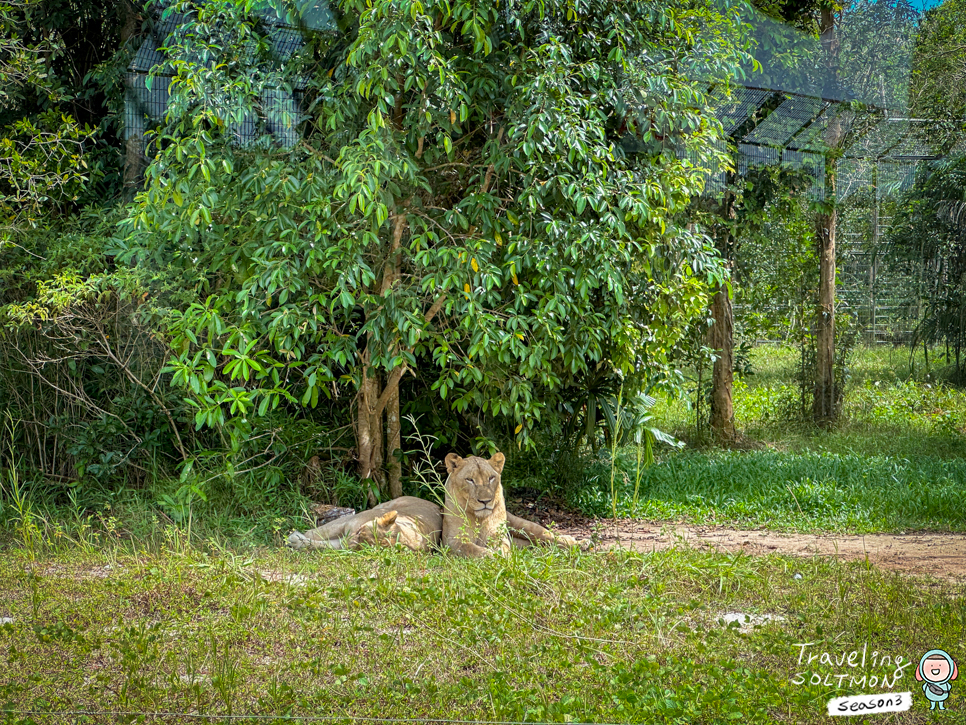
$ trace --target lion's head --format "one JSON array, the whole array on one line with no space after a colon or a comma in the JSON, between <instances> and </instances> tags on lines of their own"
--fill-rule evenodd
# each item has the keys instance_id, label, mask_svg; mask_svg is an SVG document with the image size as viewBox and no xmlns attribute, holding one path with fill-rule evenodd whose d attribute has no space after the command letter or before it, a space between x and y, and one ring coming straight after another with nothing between
<instances>
[{"instance_id":1,"label":"lion's head","mask_svg":"<svg viewBox=\"0 0 966 725\"><path fill-rule=\"evenodd\" d=\"M465 498L466 514L473 513L477 518L484 519L492 514L496 505L503 497L501 482L501 475L505 462L505 456L501 453L497 453L489 460L473 456L464 459L453 452L445 457L445 463L449 476L447 480L446 487L461 498Z\"/></svg>"},{"instance_id":2,"label":"lion's head","mask_svg":"<svg viewBox=\"0 0 966 725\"><path fill-rule=\"evenodd\" d=\"M351 538L349 548L354 549L364 545L375 546L392 546L397 544L416 551L425 548L424 536L411 516L400 515L397 511L393 510L361 526Z\"/></svg>"}]
</instances>

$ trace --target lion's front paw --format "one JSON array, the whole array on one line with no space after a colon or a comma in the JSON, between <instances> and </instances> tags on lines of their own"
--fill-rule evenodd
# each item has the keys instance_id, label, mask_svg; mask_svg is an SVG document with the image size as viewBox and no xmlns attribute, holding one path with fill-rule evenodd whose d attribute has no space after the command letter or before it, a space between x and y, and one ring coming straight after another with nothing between
<instances>
[{"instance_id":1,"label":"lion's front paw","mask_svg":"<svg viewBox=\"0 0 966 725\"><path fill-rule=\"evenodd\" d=\"M312 547L312 540L301 533L296 531L289 535L286 541L287 546L296 550L308 549Z\"/></svg>"},{"instance_id":2,"label":"lion's front paw","mask_svg":"<svg viewBox=\"0 0 966 725\"><path fill-rule=\"evenodd\" d=\"M586 539L578 539L569 535L561 535L556 536L554 540L557 545L565 547L577 547L582 551L588 551L593 543Z\"/></svg>"}]
</instances>

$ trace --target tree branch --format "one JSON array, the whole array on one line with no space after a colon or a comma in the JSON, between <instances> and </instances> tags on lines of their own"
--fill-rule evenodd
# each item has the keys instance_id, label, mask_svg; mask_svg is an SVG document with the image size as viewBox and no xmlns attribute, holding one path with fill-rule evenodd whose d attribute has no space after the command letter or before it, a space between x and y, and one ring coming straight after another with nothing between
<instances>
[{"instance_id":1,"label":"tree branch","mask_svg":"<svg viewBox=\"0 0 966 725\"><path fill-rule=\"evenodd\" d=\"M410 369L406 363L403 363L390 373L387 379L382 392L372 411L372 416L377 416L381 415L391 396L392 390L397 387L402 377ZM432 321L445 304L446 294L444 293L438 298L429 309L424 316L424 321L427 326Z\"/></svg>"},{"instance_id":2,"label":"tree branch","mask_svg":"<svg viewBox=\"0 0 966 725\"><path fill-rule=\"evenodd\" d=\"M176 446L184 461L189 460L176 424L170 412L155 391L138 378L115 354L111 348L103 331L98 328L98 333L100 338L99 342L106 355L111 359L132 382L146 391L151 398L164 414L168 421L176 441Z\"/></svg>"},{"instance_id":3,"label":"tree branch","mask_svg":"<svg viewBox=\"0 0 966 725\"><path fill-rule=\"evenodd\" d=\"M481 193L486 194L489 190L491 184L495 173L495 164L491 162L486 172L482 188L481 189ZM501 126L498 132L497 139L497 146L501 145L505 127Z\"/></svg>"}]
</instances>

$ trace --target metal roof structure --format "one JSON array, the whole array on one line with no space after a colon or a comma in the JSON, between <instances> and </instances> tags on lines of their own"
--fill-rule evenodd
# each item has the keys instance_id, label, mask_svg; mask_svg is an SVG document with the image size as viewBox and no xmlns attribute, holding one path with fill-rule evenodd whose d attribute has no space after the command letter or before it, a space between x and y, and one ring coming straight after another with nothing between
<instances>
[{"instance_id":1,"label":"metal roof structure","mask_svg":"<svg viewBox=\"0 0 966 725\"><path fill-rule=\"evenodd\" d=\"M173 71L163 50L189 20L186 15L167 8L154 12L150 29L129 66L125 78L125 140L142 143L145 133L162 122L168 107ZM300 116L301 92L306 84L304 79L295 78L290 89L280 83L275 87L266 87L261 91L260 98L248 108L240 109L241 121L232 120L229 124L237 143L244 145L269 137L282 146L290 146L298 140L296 125ZM304 46L306 33L335 29L334 18L325 0L309 0L296 10L274 5L264 0L254 6L270 43L269 55L274 64L283 64Z\"/></svg>"},{"instance_id":2,"label":"metal roof structure","mask_svg":"<svg viewBox=\"0 0 966 725\"><path fill-rule=\"evenodd\" d=\"M823 55L818 39L798 32L748 8L745 20L751 24L760 69L746 68L745 77L732 86L731 93L713 92L715 114L727 140L721 144L731 150L734 171L740 178L756 168L780 166L806 170L813 181L806 195L813 200L824 200L827 193L826 161L833 149L836 157L835 194L839 206L840 248L838 301L851 312L868 341L893 343L908 337L918 314L897 292L905 286L905 273L886 264L878 242L890 226L897 196L914 184L921 166L952 155L966 153L966 134L962 133L963 124L911 118L906 103L913 38L901 34L901 24L857 23L852 38L842 37L843 59L835 77L828 78L820 64L804 62L788 67L789 47L803 58L821 59ZM717 167L709 172L704 195L715 196L724 190L727 175ZM848 134L839 148L831 149L828 134L832 121L842 125ZM787 308L787 301L776 301L776 308Z\"/></svg>"},{"instance_id":3,"label":"metal roof structure","mask_svg":"<svg viewBox=\"0 0 966 725\"><path fill-rule=\"evenodd\" d=\"M890 117L887 111L875 108L857 112L840 102L828 102L816 97L803 97L779 90L769 92L737 86L732 93L732 98L723 101L715 112L735 150L734 164L738 175L743 176L751 169L779 165L795 168L807 168L816 180L809 194L814 199L824 199L824 159L829 150L827 139L829 123L836 118L853 136L852 142L842 149L837 196L840 200L849 195L852 185L847 181L852 168L875 162L903 163L914 166L918 162L938 159L950 153L942 139L932 140L933 124L929 121ZM725 182L723 169L712 169L707 182L706 194L720 193ZM962 140L954 149L966 146L966 140ZM772 110L765 110L770 102Z\"/></svg>"},{"instance_id":4,"label":"metal roof structure","mask_svg":"<svg viewBox=\"0 0 966 725\"><path fill-rule=\"evenodd\" d=\"M925 123L904 118L903 98L886 98L883 91L872 98L862 96L860 79L828 77L822 68L803 60L791 65L784 59L792 49L802 59L819 57L819 40L746 6L741 20L750 26L758 66L745 68L744 80L728 89L712 89L710 96L714 111L735 153L734 166L740 176L752 169L776 165L808 170L814 181L808 195L814 199L825 198L826 133L833 119L851 130L851 140L839 165L838 198L845 198L856 186L854 177L872 160L913 163L943 155L922 131ZM186 16L167 9L156 13L152 27L130 65L126 77L126 139L141 140L148 129L162 123L169 102L172 73L162 49L186 22ZM283 146L295 143L304 81L296 78L290 89L265 87L260 97L229 124L238 143L243 145L270 137ZM306 0L294 11L278 0L260 0L255 7L271 45L271 57L281 65L304 45L306 33L336 29L334 18L325 0ZM725 170L710 168L704 193L714 195L724 188ZM852 70L867 79L871 69L863 66ZM855 100L867 110L853 111ZM894 58L889 72L895 75Z\"/></svg>"},{"instance_id":5,"label":"metal roof structure","mask_svg":"<svg viewBox=\"0 0 966 725\"><path fill-rule=\"evenodd\" d=\"M751 169L777 165L808 170L814 181L808 193L812 199L825 199L825 159L829 151L828 132L833 121L848 134L837 163L836 197L841 201L862 186L857 181L868 176L869 164L885 163L909 166L909 177L918 162L938 159L949 153L949 145L928 120L906 118L904 82L908 83L908 57L901 56L900 47L911 48L910 37L901 37L877 57L853 59L844 63L834 77L820 64L805 62L789 65L786 59L791 49L803 59L822 57L819 40L784 24L750 7L745 7L743 21L749 24L756 47L754 53L759 66L745 68L745 78L726 92L719 90L711 92L715 114L733 151L735 172L743 176ZM862 30L876 37L852 37L850 46L860 54L865 47L892 41L893 28L882 29L874 24ZM725 171L711 168L704 193L712 196L724 190ZM892 85L894 96L889 98L882 82L870 93L869 79L887 76L898 81ZM955 147L966 151L966 139L959 138Z\"/></svg>"}]
</instances>

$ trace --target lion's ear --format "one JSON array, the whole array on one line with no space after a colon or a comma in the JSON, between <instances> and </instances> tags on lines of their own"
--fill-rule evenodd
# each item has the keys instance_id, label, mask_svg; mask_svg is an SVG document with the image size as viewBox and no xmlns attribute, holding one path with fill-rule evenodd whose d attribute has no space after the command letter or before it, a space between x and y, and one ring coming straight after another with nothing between
<instances>
[{"instance_id":1,"label":"lion's ear","mask_svg":"<svg viewBox=\"0 0 966 725\"><path fill-rule=\"evenodd\" d=\"M381 517L377 519L378 526L387 528L393 524L396 521L398 512L394 510L387 513Z\"/></svg>"},{"instance_id":2,"label":"lion's ear","mask_svg":"<svg viewBox=\"0 0 966 725\"><path fill-rule=\"evenodd\" d=\"M445 458L445 465L448 473L453 473L459 466L462 463L463 459L455 453L449 453Z\"/></svg>"},{"instance_id":3,"label":"lion's ear","mask_svg":"<svg viewBox=\"0 0 966 725\"><path fill-rule=\"evenodd\" d=\"M498 452L491 457L489 461L490 465L499 473L501 473L505 464L505 454Z\"/></svg>"}]
</instances>

